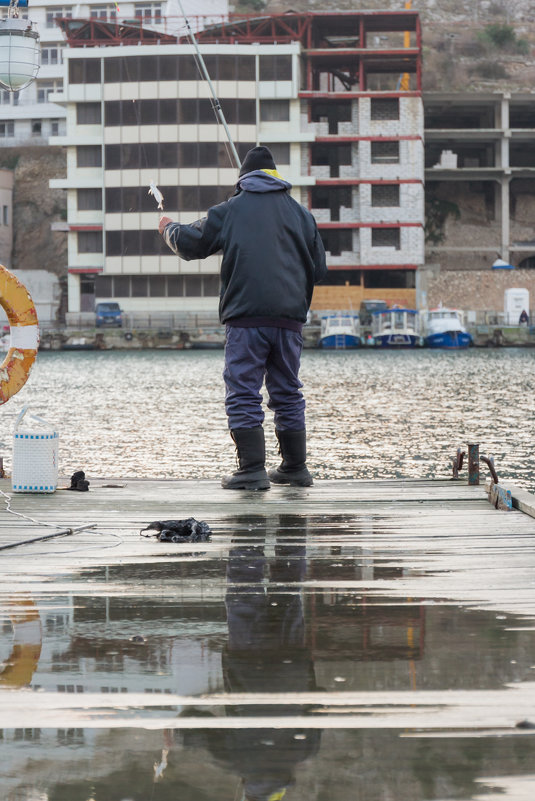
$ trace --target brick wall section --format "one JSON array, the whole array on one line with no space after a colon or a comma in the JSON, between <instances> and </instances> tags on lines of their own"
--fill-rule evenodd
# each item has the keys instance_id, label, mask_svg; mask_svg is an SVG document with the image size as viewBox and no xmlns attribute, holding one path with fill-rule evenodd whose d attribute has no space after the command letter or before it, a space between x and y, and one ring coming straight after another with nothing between
<instances>
[{"instance_id":1,"label":"brick wall section","mask_svg":"<svg viewBox=\"0 0 535 801\"><path fill-rule=\"evenodd\" d=\"M451 306L466 310L503 312L504 307L504 291L509 288L525 288L529 290L531 309L535 311L535 270L495 270L489 269L477 271L457 271L451 270L441 271L431 269L422 271L420 278L422 287L427 283L427 301L429 307L437 306L441 301L446 306Z\"/></svg>"}]
</instances>

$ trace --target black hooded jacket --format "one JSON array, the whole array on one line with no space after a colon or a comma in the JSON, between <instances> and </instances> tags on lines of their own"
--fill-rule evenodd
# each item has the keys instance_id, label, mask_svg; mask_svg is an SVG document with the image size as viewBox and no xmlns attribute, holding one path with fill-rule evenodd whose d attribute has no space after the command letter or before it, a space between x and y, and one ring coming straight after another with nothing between
<instances>
[{"instance_id":1,"label":"black hooded jacket","mask_svg":"<svg viewBox=\"0 0 535 801\"><path fill-rule=\"evenodd\" d=\"M229 200L211 208L206 217L188 225L169 223L162 234L170 248L185 260L202 259L219 251L223 252L219 314L222 322L248 318L305 322L310 305L314 285L324 279L327 273L324 248L313 215L292 198L288 191L290 183L259 169L240 178L237 194Z\"/></svg>"}]
</instances>

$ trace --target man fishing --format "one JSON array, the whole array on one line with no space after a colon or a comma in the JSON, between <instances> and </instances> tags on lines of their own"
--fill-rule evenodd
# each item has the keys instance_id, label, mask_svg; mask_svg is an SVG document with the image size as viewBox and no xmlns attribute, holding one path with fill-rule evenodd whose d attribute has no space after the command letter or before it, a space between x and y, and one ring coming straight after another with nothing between
<instances>
[{"instance_id":1,"label":"man fishing","mask_svg":"<svg viewBox=\"0 0 535 801\"><path fill-rule=\"evenodd\" d=\"M326 276L325 252L313 215L290 196L291 184L281 177L268 147L259 146L247 153L240 170L235 194L229 200L209 209L206 217L188 225L176 223L166 216L161 216L159 230L169 247L184 260L203 259L222 250L219 315L226 328L224 381L226 386L225 406L231 435L237 448L239 469L221 480L223 488L267 490L271 483L310 486L314 483L306 464L305 402L299 377L303 325L306 321L314 286ZM264 417L261 390L264 379L282 456L281 464L267 473L265 467Z\"/></svg>"}]
</instances>

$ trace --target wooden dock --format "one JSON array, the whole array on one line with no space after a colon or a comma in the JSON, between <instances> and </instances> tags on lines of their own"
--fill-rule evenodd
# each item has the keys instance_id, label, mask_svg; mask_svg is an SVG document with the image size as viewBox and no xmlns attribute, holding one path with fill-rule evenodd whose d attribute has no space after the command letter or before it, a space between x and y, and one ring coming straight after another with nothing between
<instances>
[{"instance_id":1,"label":"wooden dock","mask_svg":"<svg viewBox=\"0 0 535 801\"><path fill-rule=\"evenodd\" d=\"M91 480L89 493L58 491L52 495L12 495L8 480L0 484L11 511L0 510L0 548L61 530L93 525L94 529L1 551L0 609L6 637L14 636L13 656L23 624L41 618L41 642L28 651L25 665L0 674L0 727L8 744L10 730L86 730L167 732L167 737L181 737L184 760L191 732L286 731L296 738L332 731L332 737L387 737L390 748L407 753L437 739L462 756L465 738L484 741L485 758L471 780L505 788L503 798L532 798L535 791L535 763L515 757L514 747L495 750L504 737L530 739L535 732L535 525L533 495L512 489L515 510L498 512L489 502L485 488L458 481L321 481L311 488L274 487L264 493L225 491L212 481ZM226 673L236 637L233 603L243 603L243 595L265 597L288 611L298 601L304 634L299 653L305 654L317 677L313 683L273 667L273 682L234 686ZM190 517L207 522L212 530L211 542L172 544L141 537L139 531L152 521ZM306 772L324 771L336 748L324 733L324 757L309 754L296 761L299 791L293 798L315 798ZM254 674L263 644L237 649ZM398 799L438 798L417 792L410 780ZM91 673L105 652L107 675ZM197 678L184 678L180 653ZM344 773L349 788L361 787L357 766L352 784ZM56 637L53 620L69 619ZM173 658L160 661L164 641ZM400 766L393 792L406 769ZM381 798L364 792L350 797ZM295 655L281 662L296 664Z\"/></svg>"}]
</instances>

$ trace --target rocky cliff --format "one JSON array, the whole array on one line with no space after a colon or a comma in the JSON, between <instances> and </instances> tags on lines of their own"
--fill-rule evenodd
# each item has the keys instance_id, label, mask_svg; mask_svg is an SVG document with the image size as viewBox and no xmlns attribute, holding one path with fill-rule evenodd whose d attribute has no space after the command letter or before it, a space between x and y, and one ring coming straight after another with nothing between
<instances>
[{"instance_id":1,"label":"rocky cliff","mask_svg":"<svg viewBox=\"0 0 535 801\"><path fill-rule=\"evenodd\" d=\"M52 223L66 220L66 194L64 190L49 188L49 179L65 177L66 171L66 160L65 149L58 147L0 148L0 165L14 170L13 213L13 248L11 264L13 269L44 269L60 276L66 274L67 258L67 237L65 232L51 230Z\"/></svg>"}]
</instances>

